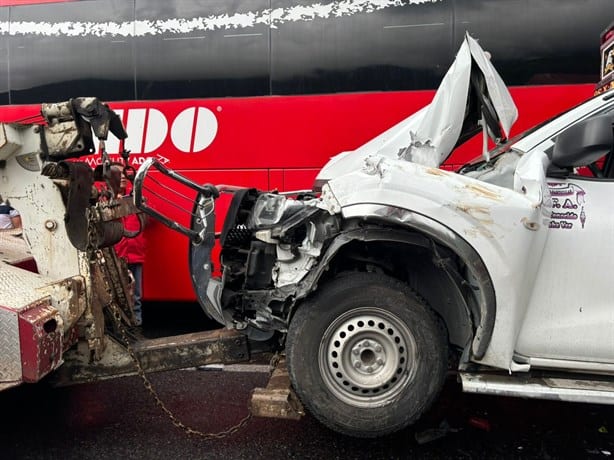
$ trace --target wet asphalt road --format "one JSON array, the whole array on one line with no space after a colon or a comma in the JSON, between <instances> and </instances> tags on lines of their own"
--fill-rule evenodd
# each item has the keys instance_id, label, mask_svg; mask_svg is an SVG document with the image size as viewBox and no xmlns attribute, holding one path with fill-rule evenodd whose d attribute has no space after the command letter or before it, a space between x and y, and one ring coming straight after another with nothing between
<instances>
[{"instance_id":1,"label":"wet asphalt road","mask_svg":"<svg viewBox=\"0 0 614 460\"><path fill-rule=\"evenodd\" d=\"M614 452L614 411L608 407L462 395L452 380L446 388L439 403L417 426L379 440L352 439L333 433L308 416L297 422L271 419L253 419L240 432L226 439L207 441L185 434L173 425L155 404L136 376L109 381L62 388L51 388L45 385L24 386L0 394L4 423L0 433L1 459L275 459L298 458L327 459L449 458L478 459L507 458L609 458ZM232 425L245 415L250 389L267 384L267 373L255 373L195 370L160 373L152 376L152 381L169 408L185 423L199 430L217 432Z\"/></svg>"},{"instance_id":2,"label":"wet asphalt road","mask_svg":"<svg viewBox=\"0 0 614 460\"><path fill-rule=\"evenodd\" d=\"M614 454L614 407L480 396L463 394L452 376L434 408L415 426L385 438L375 440L347 438L330 431L308 415L298 422L268 419L253 419L239 432L225 439L207 441L186 434L174 426L156 405L138 377L126 377L108 381L54 389L43 383L23 386L0 393L0 407L3 415L0 433L0 459L275 459L298 458L331 459L457 458L462 459L523 458L611 458ZM151 379L162 399L182 422L199 430L217 432L232 426L246 414L250 392L254 387L266 385L268 374L264 372L244 372L213 370L185 370L152 374Z\"/></svg>"}]
</instances>

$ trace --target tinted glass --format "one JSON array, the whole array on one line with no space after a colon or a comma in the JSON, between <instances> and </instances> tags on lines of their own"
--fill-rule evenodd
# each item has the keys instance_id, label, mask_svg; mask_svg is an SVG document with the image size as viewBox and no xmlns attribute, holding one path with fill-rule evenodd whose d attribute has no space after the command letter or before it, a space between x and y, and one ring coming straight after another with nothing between
<instances>
[{"instance_id":1,"label":"tinted glass","mask_svg":"<svg viewBox=\"0 0 614 460\"><path fill-rule=\"evenodd\" d=\"M6 104L10 103L9 97L8 74L8 40L5 39L6 35L0 32L0 104ZM9 8L0 8L0 23L4 26L0 28L2 30L8 26L9 16Z\"/></svg>"},{"instance_id":2,"label":"tinted glass","mask_svg":"<svg viewBox=\"0 0 614 460\"><path fill-rule=\"evenodd\" d=\"M268 0L216 1L178 0L136 0L136 17L138 21L145 21L137 31L136 43L137 57L137 90L139 99L162 99L231 96L248 96L265 95L269 93L269 55Z\"/></svg>"},{"instance_id":3,"label":"tinted glass","mask_svg":"<svg viewBox=\"0 0 614 460\"><path fill-rule=\"evenodd\" d=\"M612 0L585 0L581 2L574 0L464 0L455 2L457 23L455 41L458 46L466 30L470 32L492 55L493 62L508 85L584 83L596 83L599 64L599 34L612 19Z\"/></svg>"},{"instance_id":4,"label":"tinted glass","mask_svg":"<svg viewBox=\"0 0 614 460\"><path fill-rule=\"evenodd\" d=\"M353 5L349 2L327 2L317 3L310 1L272 0L273 11L278 11L278 19L272 32L272 89L274 94L316 93L323 92L418 89L435 88L452 60L450 45L452 41L451 1L393 6L400 2L365 2L361 5Z\"/></svg>"},{"instance_id":5,"label":"tinted glass","mask_svg":"<svg viewBox=\"0 0 614 460\"><path fill-rule=\"evenodd\" d=\"M11 32L8 42L10 57L10 80L11 104L34 103L51 99L60 100L78 96L94 95L104 100L134 98L134 64L131 31L133 27L133 2L124 0L100 0L10 7L11 20L10 24Z\"/></svg>"}]
</instances>

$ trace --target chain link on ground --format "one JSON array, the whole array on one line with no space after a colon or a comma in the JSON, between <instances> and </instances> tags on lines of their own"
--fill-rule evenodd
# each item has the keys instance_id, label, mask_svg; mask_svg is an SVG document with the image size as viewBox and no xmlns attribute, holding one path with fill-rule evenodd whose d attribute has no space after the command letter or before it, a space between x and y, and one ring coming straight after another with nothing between
<instances>
[{"instance_id":1,"label":"chain link on ground","mask_svg":"<svg viewBox=\"0 0 614 460\"><path fill-rule=\"evenodd\" d=\"M237 423L225 430L216 433L204 432L186 425L176 417L173 413L160 398L146 374L132 347L122 320L121 310L114 300L108 306L111 311L111 315L120 334L126 348L130 356L134 362L139 376L143 382L145 388L150 394L158 406L167 416L171 421L173 425L182 430L189 435L197 436L205 440L221 439L230 436L246 426L252 417L251 411L248 407L248 414ZM87 209L88 233L88 245L87 250L90 260L92 260L97 248L97 235L93 219L92 220L91 209ZM280 358L277 353L271 358L270 367L271 375Z\"/></svg>"},{"instance_id":2,"label":"chain link on ground","mask_svg":"<svg viewBox=\"0 0 614 460\"><path fill-rule=\"evenodd\" d=\"M127 335L127 332L121 320L121 313L118 306L113 303L109 305L112 315L125 346L136 366L138 374L142 380L145 387L155 401L157 406L165 413L174 425L189 435L197 436L205 440L222 439L234 434L246 426L252 417L250 409L248 407L248 414L237 423L225 430L216 433L204 432L186 425L178 419L160 398L146 374L131 345ZM270 364L270 372L271 374L280 359L280 355L276 353L271 359Z\"/></svg>"}]
</instances>

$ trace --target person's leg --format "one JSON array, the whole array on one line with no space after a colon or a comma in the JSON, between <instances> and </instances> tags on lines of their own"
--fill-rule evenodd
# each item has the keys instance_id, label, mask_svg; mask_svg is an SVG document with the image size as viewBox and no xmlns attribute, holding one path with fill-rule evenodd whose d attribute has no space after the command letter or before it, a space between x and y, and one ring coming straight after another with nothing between
<instances>
[{"instance_id":1,"label":"person's leg","mask_svg":"<svg viewBox=\"0 0 614 460\"><path fill-rule=\"evenodd\" d=\"M142 326L142 304L141 300L142 288L142 272L143 264L128 264L129 269L132 273L135 280L134 293L134 312L137 326Z\"/></svg>"}]
</instances>

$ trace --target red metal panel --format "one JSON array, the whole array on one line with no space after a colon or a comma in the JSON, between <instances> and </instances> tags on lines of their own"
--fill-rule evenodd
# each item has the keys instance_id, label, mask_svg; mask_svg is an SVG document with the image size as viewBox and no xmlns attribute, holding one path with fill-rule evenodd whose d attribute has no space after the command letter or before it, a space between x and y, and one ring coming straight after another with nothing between
<instances>
[{"instance_id":1,"label":"red metal panel","mask_svg":"<svg viewBox=\"0 0 614 460\"><path fill-rule=\"evenodd\" d=\"M435 91L384 92L305 96L292 96L156 101L135 101L110 103L111 107L119 111L129 134L128 142L132 152L131 161L136 168L149 156L159 157L170 168L178 170L211 170L321 168L331 156L340 152L354 149L430 102ZM579 85L531 86L510 88L520 115L511 134L516 134L590 97L594 89L592 84ZM0 121L12 121L37 114L40 106L5 106L0 111ZM455 165L466 162L480 153L481 143L477 138L472 146L459 149L448 162ZM111 154L119 153L119 144L110 139L106 146ZM233 180L234 172L222 181L229 183ZM89 160L93 165L100 158L92 156ZM145 127L136 122L145 119Z\"/></svg>"},{"instance_id":2,"label":"red metal panel","mask_svg":"<svg viewBox=\"0 0 614 460\"><path fill-rule=\"evenodd\" d=\"M26 382L36 382L60 365L62 361L62 344L63 336L60 316L55 308L47 303L37 303L25 310L20 312L18 317L23 379Z\"/></svg>"},{"instance_id":3,"label":"red metal panel","mask_svg":"<svg viewBox=\"0 0 614 460\"><path fill-rule=\"evenodd\" d=\"M270 169L269 172L269 183L268 190L288 190L284 185L284 170L280 169Z\"/></svg>"},{"instance_id":4,"label":"red metal panel","mask_svg":"<svg viewBox=\"0 0 614 460\"><path fill-rule=\"evenodd\" d=\"M319 168L311 168L307 169L288 169L284 170L284 186L286 191L312 189L316 177L319 171Z\"/></svg>"}]
</instances>

